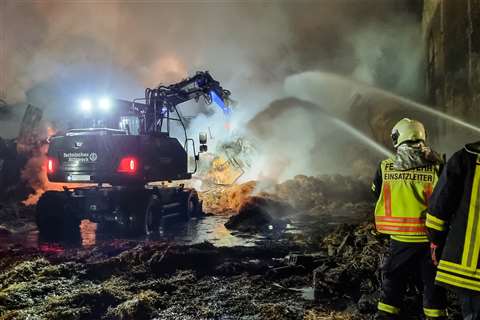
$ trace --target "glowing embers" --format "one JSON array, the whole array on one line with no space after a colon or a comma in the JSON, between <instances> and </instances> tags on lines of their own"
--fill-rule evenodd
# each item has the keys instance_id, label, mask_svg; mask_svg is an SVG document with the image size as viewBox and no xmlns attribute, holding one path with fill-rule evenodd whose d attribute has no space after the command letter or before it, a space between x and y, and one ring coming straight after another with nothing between
<instances>
[{"instance_id":1,"label":"glowing embers","mask_svg":"<svg viewBox=\"0 0 480 320\"><path fill-rule=\"evenodd\" d=\"M119 165L116 172L130 174L134 174L137 172L138 168L138 161L135 157L129 156L125 157L123 157L120 161Z\"/></svg>"}]
</instances>

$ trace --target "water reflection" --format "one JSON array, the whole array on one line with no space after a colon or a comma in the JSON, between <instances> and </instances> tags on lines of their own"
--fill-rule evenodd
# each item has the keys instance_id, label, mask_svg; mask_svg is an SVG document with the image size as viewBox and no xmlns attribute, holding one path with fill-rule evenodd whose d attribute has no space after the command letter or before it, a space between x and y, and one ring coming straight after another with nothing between
<instances>
[{"instance_id":1,"label":"water reflection","mask_svg":"<svg viewBox=\"0 0 480 320\"><path fill-rule=\"evenodd\" d=\"M258 240L262 239L260 235L255 236L236 233L229 230L224 226L229 217L227 216L209 216L199 219L193 219L186 223L181 223L173 221L167 223L162 226L160 235L157 239L173 241L180 244L193 244L207 241L216 246L254 246Z\"/></svg>"},{"instance_id":2,"label":"water reflection","mask_svg":"<svg viewBox=\"0 0 480 320\"><path fill-rule=\"evenodd\" d=\"M212 215L197 219L193 219L188 222L171 220L163 224L158 235L151 237L142 236L132 237L126 236L112 231L87 220L82 220L78 232L64 235L60 238L49 235L40 234L33 225L27 232L10 234L11 235L0 235L0 247L6 247L18 245L36 248L43 252L50 253L60 253L69 248L90 248L101 245L110 243L115 240L129 240L141 242L148 241L168 241L187 245L205 242L209 242L216 246L225 246L229 247L236 246L254 246L266 241L274 241L286 232L294 234L300 231L293 225L289 225L284 228L274 228L262 234L256 234L244 233L228 230L224 225L230 217L226 215Z\"/></svg>"},{"instance_id":3,"label":"water reflection","mask_svg":"<svg viewBox=\"0 0 480 320\"><path fill-rule=\"evenodd\" d=\"M80 225L81 243L83 247L95 246L96 242L97 228L97 224L89 221L90 220L82 220Z\"/></svg>"},{"instance_id":4,"label":"water reflection","mask_svg":"<svg viewBox=\"0 0 480 320\"><path fill-rule=\"evenodd\" d=\"M25 247L35 247L44 252L51 253L59 253L65 248L89 248L110 242L116 239L125 239L137 241L172 241L179 244L194 244L207 241L216 246L254 246L260 241L272 236L267 234L261 235L255 235L236 232L227 229L224 225L228 220L229 216L221 215L213 215L197 219L192 219L188 223L181 221L169 221L162 226L159 234L153 237L146 238L145 236L129 237L101 228L95 223L86 220L82 220L80 225L79 232L65 235L60 239L49 235L41 234L33 226L28 232L5 235L0 240L0 246L7 247L11 245L20 244Z\"/></svg>"}]
</instances>

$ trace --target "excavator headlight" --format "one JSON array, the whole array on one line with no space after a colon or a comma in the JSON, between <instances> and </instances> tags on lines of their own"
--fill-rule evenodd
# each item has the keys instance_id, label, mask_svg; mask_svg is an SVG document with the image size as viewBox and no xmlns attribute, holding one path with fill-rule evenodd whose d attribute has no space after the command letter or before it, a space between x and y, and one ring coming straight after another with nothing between
<instances>
[{"instance_id":1,"label":"excavator headlight","mask_svg":"<svg viewBox=\"0 0 480 320\"><path fill-rule=\"evenodd\" d=\"M92 111L93 105L91 100L89 99L82 99L80 102L80 104L81 110L88 113Z\"/></svg>"}]
</instances>

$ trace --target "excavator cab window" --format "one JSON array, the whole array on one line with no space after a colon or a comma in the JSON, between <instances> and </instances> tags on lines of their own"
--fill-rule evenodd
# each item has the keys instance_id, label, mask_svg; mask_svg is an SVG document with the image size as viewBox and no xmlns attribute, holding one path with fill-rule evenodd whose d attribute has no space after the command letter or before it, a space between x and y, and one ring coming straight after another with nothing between
<instances>
[{"instance_id":1,"label":"excavator cab window","mask_svg":"<svg viewBox=\"0 0 480 320\"><path fill-rule=\"evenodd\" d=\"M120 130L124 130L128 135L140 135L140 121L138 117L136 116L131 115L127 116L121 116L120 119L119 124L119 128Z\"/></svg>"}]
</instances>

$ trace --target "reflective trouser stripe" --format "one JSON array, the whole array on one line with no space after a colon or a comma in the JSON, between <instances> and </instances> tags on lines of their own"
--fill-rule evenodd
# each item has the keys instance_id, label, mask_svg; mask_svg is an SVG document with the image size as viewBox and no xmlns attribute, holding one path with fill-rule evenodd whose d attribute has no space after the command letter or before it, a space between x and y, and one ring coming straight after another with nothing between
<instances>
[{"instance_id":1,"label":"reflective trouser stripe","mask_svg":"<svg viewBox=\"0 0 480 320\"><path fill-rule=\"evenodd\" d=\"M383 190L384 198L384 206L385 214L386 216L390 216L392 215L391 204L391 190L390 183L386 182L384 182Z\"/></svg>"},{"instance_id":2,"label":"reflective trouser stripe","mask_svg":"<svg viewBox=\"0 0 480 320\"><path fill-rule=\"evenodd\" d=\"M480 239L477 238L480 233L480 194L479 190L480 176L480 154L477 159L477 163L473 180L472 191L468 215L468 219L465 237L464 248L462 259L462 265L472 269L476 269L478 263L478 259L480 248Z\"/></svg>"},{"instance_id":3,"label":"reflective trouser stripe","mask_svg":"<svg viewBox=\"0 0 480 320\"><path fill-rule=\"evenodd\" d=\"M424 314L429 317L438 317L447 316L447 310L445 309L436 309L424 308Z\"/></svg>"},{"instance_id":4,"label":"reflective trouser stripe","mask_svg":"<svg viewBox=\"0 0 480 320\"><path fill-rule=\"evenodd\" d=\"M380 302L379 301L377 308L378 306L378 310L392 314L398 314L400 311L400 309L394 306L390 305Z\"/></svg>"}]
</instances>

